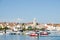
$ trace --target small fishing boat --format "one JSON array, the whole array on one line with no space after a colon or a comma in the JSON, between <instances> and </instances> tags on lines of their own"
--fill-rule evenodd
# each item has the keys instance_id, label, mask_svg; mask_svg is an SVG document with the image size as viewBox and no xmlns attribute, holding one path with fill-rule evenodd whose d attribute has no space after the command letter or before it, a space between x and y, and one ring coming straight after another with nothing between
<instances>
[{"instance_id":1,"label":"small fishing boat","mask_svg":"<svg viewBox=\"0 0 60 40\"><path fill-rule=\"evenodd\" d=\"M28 35L32 36L37 36L39 35L35 32L34 32Z\"/></svg>"},{"instance_id":2,"label":"small fishing boat","mask_svg":"<svg viewBox=\"0 0 60 40\"><path fill-rule=\"evenodd\" d=\"M4 35L4 32L2 31L0 31L0 35Z\"/></svg>"},{"instance_id":3,"label":"small fishing boat","mask_svg":"<svg viewBox=\"0 0 60 40\"><path fill-rule=\"evenodd\" d=\"M20 35L22 33L18 32L11 32L10 35Z\"/></svg>"},{"instance_id":4,"label":"small fishing boat","mask_svg":"<svg viewBox=\"0 0 60 40\"><path fill-rule=\"evenodd\" d=\"M29 35L31 36L38 36L38 34L33 33L31 34Z\"/></svg>"},{"instance_id":5,"label":"small fishing boat","mask_svg":"<svg viewBox=\"0 0 60 40\"><path fill-rule=\"evenodd\" d=\"M41 34L39 35L47 35L51 33L43 31L39 33Z\"/></svg>"}]
</instances>

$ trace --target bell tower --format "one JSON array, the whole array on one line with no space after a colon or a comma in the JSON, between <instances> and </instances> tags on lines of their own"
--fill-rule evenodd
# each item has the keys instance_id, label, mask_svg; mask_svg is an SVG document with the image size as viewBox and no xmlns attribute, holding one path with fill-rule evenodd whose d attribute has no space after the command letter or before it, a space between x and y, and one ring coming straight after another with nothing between
<instances>
[{"instance_id":1,"label":"bell tower","mask_svg":"<svg viewBox=\"0 0 60 40\"><path fill-rule=\"evenodd\" d=\"M33 26L36 26L36 18L34 18L33 21Z\"/></svg>"}]
</instances>

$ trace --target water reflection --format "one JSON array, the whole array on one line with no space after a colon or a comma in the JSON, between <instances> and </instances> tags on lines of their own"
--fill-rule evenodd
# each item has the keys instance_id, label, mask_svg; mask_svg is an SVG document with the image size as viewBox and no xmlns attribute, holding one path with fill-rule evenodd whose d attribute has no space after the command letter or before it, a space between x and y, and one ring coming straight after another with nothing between
<instances>
[{"instance_id":1,"label":"water reflection","mask_svg":"<svg viewBox=\"0 0 60 40\"><path fill-rule=\"evenodd\" d=\"M39 37L30 37L31 40L39 40Z\"/></svg>"}]
</instances>

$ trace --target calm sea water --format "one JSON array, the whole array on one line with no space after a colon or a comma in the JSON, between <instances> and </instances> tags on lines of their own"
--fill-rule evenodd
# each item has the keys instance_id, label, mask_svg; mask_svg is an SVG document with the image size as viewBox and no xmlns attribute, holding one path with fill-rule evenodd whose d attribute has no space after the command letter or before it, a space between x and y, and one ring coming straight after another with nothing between
<instances>
[{"instance_id":1,"label":"calm sea water","mask_svg":"<svg viewBox=\"0 0 60 40\"><path fill-rule=\"evenodd\" d=\"M47 36L43 36L33 37L26 35L10 35L8 34L4 35L0 35L0 40L60 40L60 33L54 32L55 33L51 33L51 34Z\"/></svg>"}]
</instances>

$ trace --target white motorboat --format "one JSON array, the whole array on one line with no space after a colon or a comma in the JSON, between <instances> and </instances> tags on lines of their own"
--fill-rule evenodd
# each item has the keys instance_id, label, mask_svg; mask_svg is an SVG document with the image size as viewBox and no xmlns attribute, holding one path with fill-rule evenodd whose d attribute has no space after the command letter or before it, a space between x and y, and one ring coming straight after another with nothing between
<instances>
[{"instance_id":1,"label":"white motorboat","mask_svg":"<svg viewBox=\"0 0 60 40\"><path fill-rule=\"evenodd\" d=\"M2 31L0 31L0 35L3 35L5 33Z\"/></svg>"}]
</instances>

